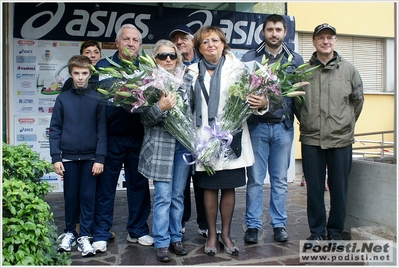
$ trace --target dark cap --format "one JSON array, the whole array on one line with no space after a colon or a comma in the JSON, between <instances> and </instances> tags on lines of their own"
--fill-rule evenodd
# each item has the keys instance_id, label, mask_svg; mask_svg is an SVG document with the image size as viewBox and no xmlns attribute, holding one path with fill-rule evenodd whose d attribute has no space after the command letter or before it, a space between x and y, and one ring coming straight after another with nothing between
<instances>
[{"instance_id":1,"label":"dark cap","mask_svg":"<svg viewBox=\"0 0 399 268\"><path fill-rule=\"evenodd\" d=\"M334 35L336 35L336 29L332 26L326 23L324 23L322 24L317 26L314 31L313 33L313 37L314 37L321 31L325 29L331 29L329 30L333 31Z\"/></svg>"},{"instance_id":2,"label":"dark cap","mask_svg":"<svg viewBox=\"0 0 399 268\"><path fill-rule=\"evenodd\" d=\"M182 24L177 26L170 32L169 37L170 39L174 33L178 32L182 32L187 34L191 34L192 35L193 33L189 27L185 25Z\"/></svg>"}]
</instances>

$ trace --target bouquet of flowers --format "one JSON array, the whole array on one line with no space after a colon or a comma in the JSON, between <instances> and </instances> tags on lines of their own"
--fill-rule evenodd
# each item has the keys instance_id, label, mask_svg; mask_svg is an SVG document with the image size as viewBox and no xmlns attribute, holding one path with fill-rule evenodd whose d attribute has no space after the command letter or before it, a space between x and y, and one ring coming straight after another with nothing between
<instances>
[{"instance_id":1,"label":"bouquet of flowers","mask_svg":"<svg viewBox=\"0 0 399 268\"><path fill-rule=\"evenodd\" d=\"M127 111L132 112L136 111L143 107L152 105L158 101L161 95L161 91L165 91L165 95L171 94L175 94L176 98L176 105L168 111L167 115L162 122L165 128L181 143L191 152L195 153L195 128L191 116L187 115L189 105L188 100L183 100L184 93L180 87L183 82L184 68L180 67L176 68L174 73L169 72L157 65L153 59L143 51L141 56L138 57L139 65L137 68L131 61L126 60L122 60L122 65L117 64L107 57L105 58L113 65L111 66L94 71L105 78L105 82L97 90L103 94L109 105L124 107Z\"/></svg>"},{"instance_id":2,"label":"bouquet of flowers","mask_svg":"<svg viewBox=\"0 0 399 268\"><path fill-rule=\"evenodd\" d=\"M155 69L153 69L151 74L144 78L142 90L146 91L149 88L153 88L164 91L166 96L169 94L174 94L176 98L176 105L168 111L167 116L163 119L162 123L167 130L171 134L193 154L195 151L195 140L196 134L194 125L189 107L188 99L183 97L188 96L182 90L181 86L183 82L184 68L178 66L172 74L159 66ZM152 105L154 102L148 104Z\"/></svg>"},{"instance_id":3,"label":"bouquet of flowers","mask_svg":"<svg viewBox=\"0 0 399 268\"><path fill-rule=\"evenodd\" d=\"M158 67L152 58L143 52L141 56L138 57L139 67L134 66L133 61L122 59L120 65L116 63L106 56L104 57L110 62L112 66L106 67L99 67L97 71L93 65L92 68L95 74L99 74L100 78L102 79L97 90L104 95L104 98L108 100L108 104L115 106L120 106L124 108L129 112L133 112L141 106L153 103L159 99L159 92L153 88L145 87L143 88L144 83L147 76L152 73L152 70ZM128 54L130 52L125 48ZM147 88L149 90L143 90Z\"/></svg>"},{"instance_id":4,"label":"bouquet of flowers","mask_svg":"<svg viewBox=\"0 0 399 268\"><path fill-rule=\"evenodd\" d=\"M221 115L216 118L212 126L205 126L204 129L212 134L208 140L199 140L196 154L200 164L204 167L205 171L211 176L215 173L214 164L217 158L227 161L236 157L230 147L234 135L242 131L241 126L252 113L252 109L249 108L249 104L247 101L247 96L252 93L258 95L264 92L263 78L248 68L236 68L236 71L232 73L228 80L231 81L236 81L229 87L228 100Z\"/></svg>"},{"instance_id":5,"label":"bouquet of flowers","mask_svg":"<svg viewBox=\"0 0 399 268\"><path fill-rule=\"evenodd\" d=\"M229 81L237 81L229 87L229 97L221 115L214 122L213 126L207 126L203 128L212 134L211 139L198 141L197 152L198 160L202 164L209 176L215 173L213 164L217 158L223 161L227 161L236 157L230 146L233 136L242 131L241 126L253 112L247 100L247 96L251 94L259 95L263 93L270 102L278 102L282 103L281 96L294 97L304 96L305 92L300 90L301 87L309 84L307 77L316 67L301 71L309 64L303 64L291 72L287 72L287 68L292 68L291 63L292 57L291 55L286 63L281 64L282 57L276 62L268 65L265 56L260 64L254 60L252 68L248 66L243 70L236 72L229 79Z\"/></svg>"},{"instance_id":6,"label":"bouquet of flowers","mask_svg":"<svg viewBox=\"0 0 399 268\"><path fill-rule=\"evenodd\" d=\"M282 97L297 97L299 101L305 96L305 92L301 88L309 84L308 76L312 74L312 71L318 68L320 66L316 66L305 70L305 67L309 66L309 63L305 63L296 68L294 68L291 64L293 56L291 53L285 63L281 63L284 56L283 54L277 61L268 65L268 59L263 55L261 66L257 72L266 78L266 92L269 102L269 106L284 105L286 104L282 99ZM256 62L256 64L260 64Z\"/></svg>"}]
</instances>

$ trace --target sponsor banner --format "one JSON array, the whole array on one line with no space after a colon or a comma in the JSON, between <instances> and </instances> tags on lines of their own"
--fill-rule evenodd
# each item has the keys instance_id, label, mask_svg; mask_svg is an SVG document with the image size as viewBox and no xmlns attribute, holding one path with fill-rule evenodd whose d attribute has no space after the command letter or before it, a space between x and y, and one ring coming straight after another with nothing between
<instances>
[{"instance_id":1,"label":"sponsor banner","mask_svg":"<svg viewBox=\"0 0 399 268\"><path fill-rule=\"evenodd\" d=\"M47 181L50 185L52 188L51 192L63 192L63 182L60 175L59 175L54 172L50 172L52 173L46 174L40 179L43 181Z\"/></svg>"},{"instance_id":2,"label":"sponsor banner","mask_svg":"<svg viewBox=\"0 0 399 268\"><path fill-rule=\"evenodd\" d=\"M49 151L49 130L51 115L35 116L29 114L25 115L14 116L14 144L19 145L17 144L27 143L32 149L40 154L41 159L51 162L51 159Z\"/></svg>"},{"instance_id":3,"label":"sponsor banner","mask_svg":"<svg viewBox=\"0 0 399 268\"><path fill-rule=\"evenodd\" d=\"M393 241L389 240L350 240L340 241L330 240L320 241L300 240L299 246L300 256L300 262L305 263L357 263L361 264L368 263L377 263L384 264L389 263L393 264L394 260L393 249Z\"/></svg>"},{"instance_id":4,"label":"sponsor banner","mask_svg":"<svg viewBox=\"0 0 399 268\"><path fill-rule=\"evenodd\" d=\"M179 24L186 24L194 32L204 25L216 25L221 27L225 33L229 44L231 48L244 49L256 48L262 41L261 31L264 19L269 15L244 12L220 11L170 8L129 4L107 3L76 3L50 2L48 3L15 3L15 10L14 23L13 36L16 38L36 40L69 40L76 41L92 39L102 42L114 42L117 30L124 24L129 23L133 24L142 32L143 43L153 44L160 39L168 39L171 29ZM295 35L295 22L293 16L284 16L287 24L288 30L286 41L292 47ZM53 47L55 42L47 41L38 47ZM67 41L58 45L68 45Z\"/></svg>"}]
</instances>

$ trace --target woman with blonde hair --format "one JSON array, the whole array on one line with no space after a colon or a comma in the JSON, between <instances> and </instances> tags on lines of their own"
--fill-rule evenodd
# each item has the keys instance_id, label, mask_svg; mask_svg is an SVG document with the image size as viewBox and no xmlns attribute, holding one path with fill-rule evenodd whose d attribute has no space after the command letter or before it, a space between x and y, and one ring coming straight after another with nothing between
<instances>
[{"instance_id":1,"label":"woman with blonde hair","mask_svg":"<svg viewBox=\"0 0 399 268\"><path fill-rule=\"evenodd\" d=\"M143 174L146 178L153 181L154 189L153 220L153 228L152 228L157 259L162 262L166 262L170 261L170 256L169 247L177 255L186 255L187 251L184 247L181 241L183 235L180 231L182 226L184 191L190 166L185 163L182 155L190 151L186 148L167 131L162 122L167 115L169 110L173 108L176 104L176 96L172 93L167 94L162 89L159 101L151 106L144 108L141 116L141 120L144 126L145 131L144 138L139 160L139 172ZM161 39L155 45L152 55L158 65L166 71L173 73L179 68L183 68L182 57L179 51L171 41Z\"/></svg>"}]
</instances>

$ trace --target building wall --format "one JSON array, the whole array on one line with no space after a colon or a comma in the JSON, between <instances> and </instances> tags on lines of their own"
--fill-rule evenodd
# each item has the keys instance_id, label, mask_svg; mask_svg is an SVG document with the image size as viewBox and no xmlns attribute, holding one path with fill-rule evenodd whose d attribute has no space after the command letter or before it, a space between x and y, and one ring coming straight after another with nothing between
<instances>
[{"instance_id":1,"label":"building wall","mask_svg":"<svg viewBox=\"0 0 399 268\"><path fill-rule=\"evenodd\" d=\"M296 32L305 32L312 33L315 27L320 24L326 22L336 27L338 33L344 35L350 35L394 38L395 28L395 16L394 12L395 6L393 2L287 2L287 15L295 17L296 27ZM390 130L394 130L395 114L395 98L394 94L369 94L365 93L365 101L362 113L356 125L355 133L361 133ZM301 159L299 136L299 125L295 123L295 159ZM387 135L387 141L394 141L393 135ZM381 137L373 136L369 139L378 139ZM361 139L367 139L367 137L361 137ZM355 142L354 147L359 146Z\"/></svg>"},{"instance_id":2,"label":"building wall","mask_svg":"<svg viewBox=\"0 0 399 268\"><path fill-rule=\"evenodd\" d=\"M339 34L344 34L379 37L394 37L395 24L394 11L394 2L385 2L381 1L369 2L294 2L287 2L287 15L295 16L296 22L296 31L301 32L313 32L315 26L325 22L334 26L337 30Z\"/></svg>"}]
</instances>

